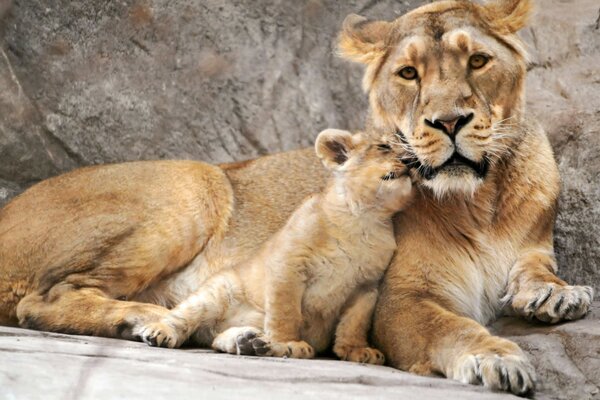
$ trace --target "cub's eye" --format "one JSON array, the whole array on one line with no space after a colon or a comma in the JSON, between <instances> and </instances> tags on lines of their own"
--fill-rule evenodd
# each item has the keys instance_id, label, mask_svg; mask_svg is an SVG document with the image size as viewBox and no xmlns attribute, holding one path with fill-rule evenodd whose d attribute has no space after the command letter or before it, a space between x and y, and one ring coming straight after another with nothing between
<instances>
[{"instance_id":1,"label":"cub's eye","mask_svg":"<svg viewBox=\"0 0 600 400\"><path fill-rule=\"evenodd\" d=\"M404 67L397 72L398 75L404 79L409 80L413 80L417 78L418 76L417 70L413 67Z\"/></svg>"},{"instance_id":2,"label":"cub's eye","mask_svg":"<svg viewBox=\"0 0 600 400\"><path fill-rule=\"evenodd\" d=\"M390 145L386 144L378 144L377 146L380 151L384 152L388 152L392 149Z\"/></svg>"},{"instance_id":3,"label":"cub's eye","mask_svg":"<svg viewBox=\"0 0 600 400\"><path fill-rule=\"evenodd\" d=\"M475 54L470 57L469 62L469 66L473 69L479 69L486 65L489 61L489 57L485 55L481 54Z\"/></svg>"}]
</instances>

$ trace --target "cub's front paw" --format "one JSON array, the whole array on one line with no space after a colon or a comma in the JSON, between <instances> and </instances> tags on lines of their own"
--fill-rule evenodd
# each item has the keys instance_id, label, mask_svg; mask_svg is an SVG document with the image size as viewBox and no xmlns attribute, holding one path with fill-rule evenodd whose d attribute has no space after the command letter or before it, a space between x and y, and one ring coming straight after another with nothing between
<instances>
[{"instance_id":1,"label":"cub's front paw","mask_svg":"<svg viewBox=\"0 0 600 400\"><path fill-rule=\"evenodd\" d=\"M287 357L294 358L307 359L314 358L315 352L312 346L304 341L290 341L286 342L270 342L270 355L276 357Z\"/></svg>"},{"instance_id":2,"label":"cub's front paw","mask_svg":"<svg viewBox=\"0 0 600 400\"><path fill-rule=\"evenodd\" d=\"M384 355L378 350L374 348L366 347L335 346L334 351L337 356L342 360L347 361L372 364L379 365L383 365L385 361Z\"/></svg>"},{"instance_id":3,"label":"cub's front paw","mask_svg":"<svg viewBox=\"0 0 600 400\"><path fill-rule=\"evenodd\" d=\"M484 354L474 354L462 356L458 361L451 377L453 379L470 384L482 384L489 389L508 391L520 396L524 396L532 394L535 389L536 377L534 369L528 359L523 355L501 355L490 353Z\"/></svg>"},{"instance_id":4,"label":"cub's front paw","mask_svg":"<svg viewBox=\"0 0 600 400\"><path fill-rule=\"evenodd\" d=\"M507 296L507 301L517 315L530 319L535 318L543 322L554 323L564 320L575 320L583 317L588 311L593 299L593 288L586 286L579 286L561 285L554 283L547 283L529 288L525 288L512 296Z\"/></svg>"},{"instance_id":5,"label":"cub's front paw","mask_svg":"<svg viewBox=\"0 0 600 400\"><path fill-rule=\"evenodd\" d=\"M151 346L166 347L171 348L180 347L183 342L182 335L179 334L176 329L165 323L160 322L156 322L144 326L141 330L140 335L143 341L147 344Z\"/></svg>"}]
</instances>

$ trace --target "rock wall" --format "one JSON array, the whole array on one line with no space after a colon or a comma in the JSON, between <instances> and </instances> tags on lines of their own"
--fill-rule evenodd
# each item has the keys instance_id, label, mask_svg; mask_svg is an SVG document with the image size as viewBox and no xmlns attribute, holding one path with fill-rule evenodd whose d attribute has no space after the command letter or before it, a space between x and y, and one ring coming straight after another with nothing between
<instances>
[{"instance_id":1,"label":"rock wall","mask_svg":"<svg viewBox=\"0 0 600 400\"><path fill-rule=\"evenodd\" d=\"M326 127L359 128L362 124L367 101L360 88L361 69L334 56L335 37L345 15L354 12L374 18L390 19L426 1L320 0L289 1L277 0L206 0L42 1L0 1L0 205L34 182L83 165L144 159L187 158L220 163L311 145L317 132ZM553 142L564 181L556 234L556 245L562 275L571 282L593 284L600 291L600 95L600 25L597 0L543 0L532 26L522 33L530 45L534 63L529 78L528 107L544 124Z\"/></svg>"},{"instance_id":2,"label":"rock wall","mask_svg":"<svg viewBox=\"0 0 600 400\"><path fill-rule=\"evenodd\" d=\"M533 59L533 67L528 76L528 108L544 126L551 139L562 176L562 190L559 206L559 213L555 231L555 245L561 276L571 283L595 285L596 293L600 292L600 39L600 3L596 0L538 0L538 7L533 25L522 33L529 45Z\"/></svg>"},{"instance_id":3,"label":"rock wall","mask_svg":"<svg viewBox=\"0 0 600 400\"><path fill-rule=\"evenodd\" d=\"M316 134L325 127L357 128L361 126L367 102L360 88L361 69L338 58L334 53L335 39L342 20L348 13L356 11L379 17L393 17L423 2L309 1L248 0L212 1L161 0L147 1L34 1L15 1L4 20L0 78L9 90L0 92L1 113L11 117L2 122L0 176L11 194L15 189L8 181L20 187L81 165L144 159L187 158L216 162L232 161L311 145Z\"/></svg>"}]
</instances>

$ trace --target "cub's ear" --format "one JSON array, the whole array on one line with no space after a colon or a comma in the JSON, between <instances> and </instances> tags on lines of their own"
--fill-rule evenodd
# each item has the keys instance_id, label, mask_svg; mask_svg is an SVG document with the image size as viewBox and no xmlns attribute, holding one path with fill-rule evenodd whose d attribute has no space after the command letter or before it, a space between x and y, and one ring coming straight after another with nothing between
<instances>
[{"instance_id":1,"label":"cub's ear","mask_svg":"<svg viewBox=\"0 0 600 400\"><path fill-rule=\"evenodd\" d=\"M353 136L349 131L334 129L326 129L319 133L315 143L315 150L317 155L325 166L330 169L337 169L346 162L353 147Z\"/></svg>"},{"instance_id":2,"label":"cub's ear","mask_svg":"<svg viewBox=\"0 0 600 400\"><path fill-rule=\"evenodd\" d=\"M526 26L533 11L533 0L495 0L489 2L482 6L483 11L482 16L491 26L494 30L501 34L511 34L516 32Z\"/></svg>"},{"instance_id":3,"label":"cub's ear","mask_svg":"<svg viewBox=\"0 0 600 400\"><path fill-rule=\"evenodd\" d=\"M370 64L385 53L385 40L392 28L392 23L384 21L372 21L368 20L364 17L354 14L350 14L345 19L338 40L338 50L340 55L350 60L366 64Z\"/></svg>"}]
</instances>

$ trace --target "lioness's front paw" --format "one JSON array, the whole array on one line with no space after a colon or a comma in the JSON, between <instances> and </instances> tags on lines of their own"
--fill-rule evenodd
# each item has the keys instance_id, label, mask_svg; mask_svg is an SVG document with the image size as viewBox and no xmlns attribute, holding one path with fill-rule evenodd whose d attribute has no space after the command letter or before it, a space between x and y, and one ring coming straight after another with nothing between
<instances>
[{"instance_id":1,"label":"lioness's front paw","mask_svg":"<svg viewBox=\"0 0 600 400\"><path fill-rule=\"evenodd\" d=\"M372 364L379 365L383 365L385 361L384 355L378 350L374 348L366 347L335 346L334 349L335 354L342 360L347 361Z\"/></svg>"},{"instance_id":2,"label":"lioness's front paw","mask_svg":"<svg viewBox=\"0 0 600 400\"><path fill-rule=\"evenodd\" d=\"M172 348L179 347L183 341L180 334L172 327L167 324L160 322L156 322L144 326L140 332L140 336L145 343L151 346L165 347Z\"/></svg>"},{"instance_id":3,"label":"lioness's front paw","mask_svg":"<svg viewBox=\"0 0 600 400\"><path fill-rule=\"evenodd\" d=\"M507 299L510 305L516 314L529 319L535 318L544 322L554 323L564 320L574 320L583 317L588 311L593 299L593 288L586 286L564 286L554 283L548 283L529 289L522 290Z\"/></svg>"},{"instance_id":4,"label":"lioness's front paw","mask_svg":"<svg viewBox=\"0 0 600 400\"><path fill-rule=\"evenodd\" d=\"M496 354L488 353L486 354L466 355L460 358L451 378L469 384L482 384L486 387L495 390L509 391L520 396L528 395L535 390L536 379L535 370L527 358L523 355L507 355L501 356Z\"/></svg>"}]
</instances>

